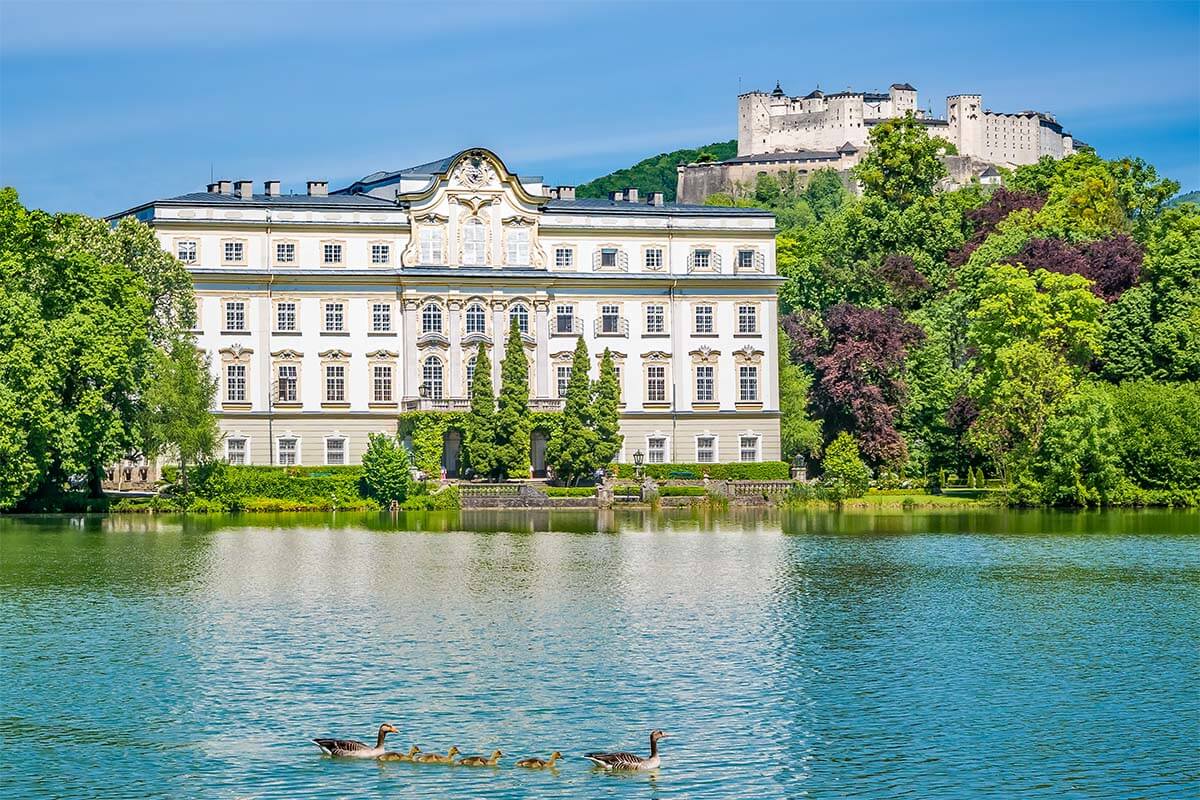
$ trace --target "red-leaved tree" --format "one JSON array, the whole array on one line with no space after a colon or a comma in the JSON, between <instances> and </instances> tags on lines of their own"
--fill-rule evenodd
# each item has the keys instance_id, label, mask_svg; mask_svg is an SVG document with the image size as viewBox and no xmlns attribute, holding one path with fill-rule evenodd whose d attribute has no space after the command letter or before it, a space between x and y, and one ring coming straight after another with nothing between
<instances>
[{"instance_id":1,"label":"red-leaved tree","mask_svg":"<svg viewBox=\"0 0 1200 800\"><path fill-rule=\"evenodd\" d=\"M1039 268L1062 274L1080 274L1093 282L1093 293L1109 302L1114 301L1127 289L1135 284L1140 273L1143 253L1136 241L1124 234L1074 245L1062 240L1050 238L1029 240L1014 260L1031 270Z\"/></svg>"},{"instance_id":2,"label":"red-leaved tree","mask_svg":"<svg viewBox=\"0 0 1200 800\"><path fill-rule=\"evenodd\" d=\"M954 266L960 266L966 263L970 256L997 227L1006 218L1015 211L1025 209L1037 212L1045 205L1046 197L1042 195L999 188L995 191L984 204L967 212L965 216L973 227L973 233L971 237L961 249L947 254L947 262Z\"/></svg>"}]
</instances>

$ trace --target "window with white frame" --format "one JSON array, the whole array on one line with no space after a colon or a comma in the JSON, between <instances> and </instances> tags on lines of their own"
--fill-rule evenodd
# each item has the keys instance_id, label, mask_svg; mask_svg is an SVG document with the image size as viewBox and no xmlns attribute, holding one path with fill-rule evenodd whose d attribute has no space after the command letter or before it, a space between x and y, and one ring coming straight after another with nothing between
<instances>
[{"instance_id":1,"label":"window with white frame","mask_svg":"<svg viewBox=\"0 0 1200 800\"><path fill-rule=\"evenodd\" d=\"M343 438L330 438L326 440L326 465L344 465L346 462L346 440Z\"/></svg>"},{"instance_id":2,"label":"window with white frame","mask_svg":"<svg viewBox=\"0 0 1200 800\"><path fill-rule=\"evenodd\" d=\"M278 463L282 466L291 466L297 464L298 446L298 440L290 437L278 438Z\"/></svg>"},{"instance_id":3,"label":"window with white frame","mask_svg":"<svg viewBox=\"0 0 1200 800\"><path fill-rule=\"evenodd\" d=\"M443 329L443 316L441 307L434 303L427 303L422 310L422 333L441 333Z\"/></svg>"},{"instance_id":4,"label":"window with white frame","mask_svg":"<svg viewBox=\"0 0 1200 800\"><path fill-rule=\"evenodd\" d=\"M743 249L738 251L737 256L737 267L744 270L755 268L755 259L756 253L752 250Z\"/></svg>"},{"instance_id":5,"label":"window with white frame","mask_svg":"<svg viewBox=\"0 0 1200 800\"><path fill-rule=\"evenodd\" d=\"M693 268L696 270L702 270L709 269L712 263L712 252L708 249L698 249L693 252Z\"/></svg>"},{"instance_id":6,"label":"window with white frame","mask_svg":"<svg viewBox=\"0 0 1200 800\"><path fill-rule=\"evenodd\" d=\"M646 371L646 401L652 403L660 403L666 401L666 367L663 365L649 365Z\"/></svg>"},{"instance_id":7,"label":"window with white frame","mask_svg":"<svg viewBox=\"0 0 1200 800\"><path fill-rule=\"evenodd\" d=\"M712 334L714 331L714 306L710 305L697 305L694 309L694 333L699 334Z\"/></svg>"},{"instance_id":8,"label":"window with white frame","mask_svg":"<svg viewBox=\"0 0 1200 800\"><path fill-rule=\"evenodd\" d=\"M618 264L618 252L617 248L602 248L600 252L600 266L603 268L615 268Z\"/></svg>"},{"instance_id":9,"label":"window with white frame","mask_svg":"<svg viewBox=\"0 0 1200 800\"><path fill-rule=\"evenodd\" d=\"M739 401L744 402L754 402L758 400L759 390L758 371L758 367L753 365L743 365L739 367Z\"/></svg>"},{"instance_id":10,"label":"window with white frame","mask_svg":"<svg viewBox=\"0 0 1200 800\"><path fill-rule=\"evenodd\" d=\"M715 390L714 367L711 365L697 365L695 368L695 401L703 403L709 402L713 402L715 397Z\"/></svg>"},{"instance_id":11,"label":"window with white frame","mask_svg":"<svg viewBox=\"0 0 1200 800\"><path fill-rule=\"evenodd\" d=\"M556 369L557 387L557 397L565 397L572 373L572 365L558 365Z\"/></svg>"},{"instance_id":12,"label":"window with white frame","mask_svg":"<svg viewBox=\"0 0 1200 800\"><path fill-rule=\"evenodd\" d=\"M371 244L371 262L374 264L388 264L390 261L390 245L383 243Z\"/></svg>"},{"instance_id":13,"label":"window with white frame","mask_svg":"<svg viewBox=\"0 0 1200 800\"><path fill-rule=\"evenodd\" d=\"M444 235L442 227L422 227L419 234L420 260L422 264L442 264L444 260L443 249Z\"/></svg>"},{"instance_id":14,"label":"window with white frame","mask_svg":"<svg viewBox=\"0 0 1200 800\"><path fill-rule=\"evenodd\" d=\"M276 306L276 330L280 332L293 332L297 330L297 303L293 301L279 301Z\"/></svg>"},{"instance_id":15,"label":"window with white frame","mask_svg":"<svg viewBox=\"0 0 1200 800\"><path fill-rule=\"evenodd\" d=\"M605 334L616 334L620 333L620 307L616 305L601 305L600 310L600 333Z\"/></svg>"},{"instance_id":16,"label":"window with white frame","mask_svg":"<svg viewBox=\"0 0 1200 800\"><path fill-rule=\"evenodd\" d=\"M323 246L323 264L338 264L342 263L343 257L343 246L339 243L325 243Z\"/></svg>"},{"instance_id":17,"label":"window with white frame","mask_svg":"<svg viewBox=\"0 0 1200 800\"><path fill-rule=\"evenodd\" d=\"M666 463L666 438L652 436L647 439L647 463L656 464Z\"/></svg>"},{"instance_id":18,"label":"window with white frame","mask_svg":"<svg viewBox=\"0 0 1200 800\"><path fill-rule=\"evenodd\" d=\"M277 402L284 403L293 403L298 401L298 367L294 365L279 365L277 369L277 390L276 394Z\"/></svg>"},{"instance_id":19,"label":"window with white frame","mask_svg":"<svg viewBox=\"0 0 1200 800\"><path fill-rule=\"evenodd\" d=\"M391 365L373 365L372 375L373 383L372 402L379 403L392 403L393 391L393 371Z\"/></svg>"},{"instance_id":20,"label":"window with white frame","mask_svg":"<svg viewBox=\"0 0 1200 800\"><path fill-rule=\"evenodd\" d=\"M430 356L424 361L422 375L428 398L442 399L444 391L444 370L442 360L437 356Z\"/></svg>"},{"instance_id":21,"label":"window with white frame","mask_svg":"<svg viewBox=\"0 0 1200 800\"><path fill-rule=\"evenodd\" d=\"M519 331L523 334L529 334L529 313L527 307L523 304L517 303L509 309L510 326L513 319L517 321Z\"/></svg>"},{"instance_id":22,"label":"window with white frame","mask_svg":"<svg viewBox=\"0 0 1200 800\"><path fill-rule=\"evenodd\" d=\"M226 439L226 462L233 465L244 465L246 462L246 438L235 437Z\"/></svg>"},{"instance_id":23,"label":"window with white frame","mask_svg":"<svg viewBox=\"0 0 1200 800\"><path fill-rule=\"evenodd\" d=\"M177 242L177 257L180 262L187 264L195 263L197 256L197 243L193 240L182 240Z\"/></svg>"},{"instance_id":24,"label":"window with white frame","mask_svg":"<svg viewBox=\"0 0 1200 800\"><path fill-rule=\"evenodd\" d=\"M468 334L474 333L481 334L485 333L486 329L486 312L482 304L477 302L469 304L465 314L465 329Z\"/></svg>"},{"instance_id":25,"label":"window with white frame","mask_svg":"<svg viewBox=\"0 0 1200 800\"><path fill-rule=\"evenodd\" d=\"M477 216L466 221L462 231L463 245L462 261L464 265L482 265L486 263L486 233L483 222Z\"/></svg>"},{"instance_id":26,"label":"window with white frame","mask_svg":"<svg viewBox=\"0 0 1200 800\"><path fill-rule=\"evenodd\" d=\"M324 307L324 331L329 332L341 332L345 330L345 307L343 302L327 302Z\"/></svg>"},{"instance_id":27,"label":"window with white frame","mask_svg":"<svg viewBox=\"0 0 1200 800\"><path fill-rule=\"evenodd\" d=\"M645 308L645 334L661 334L665 333L665 306L661 305L647 305Z\"/></svg>"},{"instance_id":28,"label":"window with white frame","mask_svg":"<svg viewBox=\"0 0 1200 800\"><path fill-rule=\"evenodd\" d=\"M656 248L650 248L645 251L645 261L644 265L646 269L653 270L661 269L663 265L663 253L662 249Z\"/></svg>"},{"instance_id":29,"label":"window with white frame","mask_svg":"<svg viewBox=\"0 0 1200 800\"><path fill-rule=\"evenodd\" d=\"M752 334L757 333L758 327L757 306L753 305L739 305L737 310L738 326L738 333L743 334Z\"/></svg>"},{"instance_id":30,"label":"window with white frame","mask_svg":"<svg viewBox=\"0 0 1200 800\"><path fill-rule=\"evenodd\" d=\"M522 265L530 263L530 230L525 227L513 227L508 230L507 245L507 263L512 264Z\"/></svg>"},{"instance_id":31,"label":"window with white frame","mask_svg":"<svg viewBox=\"0 0 1200 800\"><path fill-rule=\"evenodd\" d=\"M235 241L225 241L223 248L224 263L239 264L243 262L245 250L243 242Z\"/></svg>"},{"instance_id":32,"label":"window with white frame","mask_svg":"<svg viewBox=\"0 0 1200 800\"><path fill-rule=\"evenodd\" d=\"M696 437L696 461L699 463L714 463L716 460L716 439L712 436L705 435Z\"/></svg>"},{"instance_id":33,"label":"window with white frame","mask_svg":"<svg viewBox=\"0 0 1200 800\"><path fill-rule=\"evenodd\" d=\"M377 302L372 304L372 331L378 333L390 332L392 329L392 307L390 303L384 302Z\"/></svg>"},{"instance_id":34,"label":"window with white frame","mask_svg":"<svg viewBox=\"0 0 1200 800\"><path fill-rule=\"evenodd\" d=\"M574 332L574 306L565 304L556 306L555 317L555 329L557 333L564 334L569 334Z\"/></svg>"},{"instance_id":35,"label":"window with white frame","mask_svg":"<svg viewBox=\"0 0 1200 800\"><path fill-rule=\"evenodd\" d=\"M468 394L470 391L474 380L477 361L477 355L472 355L468 360L466 366L466 384L468 388Z\"/></svg>"},{"instance_id":36,"label":"window with white frame","mask_svg":"<svg viewBox=\"0 0 1200 800\"><path fill-rule=\"evenodd\" d=\"M240 364L229 364L226 368L226 402L246 402L247 377L247 366Z\"/></svg>"},{"instance_id":37,"label":"window with white frame","mask_svg":"<svg viewBox=\"0 0 1200 800\"><path fill-rule=\"evenodd\" d=\"M227 331L246 331L246 304L241 301L228 301L225 305L225 325L224 329Z\"/></svg>"},{"instance_id":38,"label":"window with white frame","mask_svg":"<svg viewBox=\"0 0 1200 800\"><path fill-rule=\"evenodd\" d=\"M281 264L290 263L294 263L296 259L296 244L290 242L276 243L276 261Z\"/></svg>"},{"instance_id":39,"label":"window with white frame","mask_svg":"<svg viewBox=\"0 0 1200 800\"><path fill-rule=\"evenodd\" d=\"M340 403L345 402L345 387L346 367L341 364L330 364L325 366L325 403Z\"/></svg>"},{"instance_id":40,"label":"window with white frame","mask_svg":"<svg viewBox=\"0 0 1200 800\"><path fill-rule=\"evenodd\" d=\"M754 462L759 460L758 451L759 437L751 435L744 435L739 437L739 453L741 462Z\"/></svg>"},{"instance_id":41,"label":"window with white frame","mask_svg":"<svg viewBox=\"0 0 1200 800\"><path fill-rule=\"evenodd\" d=\"M574 253L573 249L564 247L555 248L555 266L559 268L570 268L574 266Z\"/></svg>"}]
</instances>

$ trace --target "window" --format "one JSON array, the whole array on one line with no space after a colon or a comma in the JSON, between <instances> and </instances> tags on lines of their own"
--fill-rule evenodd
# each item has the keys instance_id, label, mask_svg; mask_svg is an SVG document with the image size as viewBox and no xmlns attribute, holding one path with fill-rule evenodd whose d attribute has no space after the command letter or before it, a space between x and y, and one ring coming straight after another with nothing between
<instances>
[{"instance_id":1,"label":"window","mask_svg":"<svg viewBox=\"0 0 1200 800\"><path fill-rule=\"evenodd\" d=\"M510 324L511 326L511 320L516 319L519 331L523 334L529 334L529 315L527 307L522 304L516 304L509 310Z\"/></svg>"},{"instance_id":2,"label":"window","mask_svg":"<svg viewBox=\"0 0 1200 800\"><path fill-rule=\"evenodd\" d=\"M226 366L226 402L246 402L246 375L247 369L245 365L231 364Z\"/></svg>"},{"instance_id":3,"label":"window","mask_svg":"<svg viewBox=\"0 0 1200 800\"><path fill-rule=\"evenodd\" d=\"M653 464L660 464L666 462L666 441L665 437L649 437L647 441L647 462Z\"/></svg>"},{"instance_id":4,"label":"window","mask_svg":"<svg viewBox=\"0 0 1200 800\"><path fill-rule=\"evenodd\" d=\"M509 264L528 264L530 260L530 233L528 228L520 227L513 227L508 231L507 248L507 260Z\"/></svg>"},{"instance_id":5,"label":"window","mask_svg":"<svg viewBox=\"0 0 1200 800\"><path fill-rule=\"evenodd\" d=\"M757 333L758 328L757 323L757 307L753 305L740 305L738 308L738 333L743 334L752 334Z\"/></svg>"},{"instance_id":6,"label":"window","mask_svg":"<svg viewBox=\"0 0 1200 800\"><path fill-rule=\"evenodd\" d=\"M277 243L276 248L276 259L278 263L294 263L296 259L296 247L295 243Z\"/></svg>"},{"instance_id":7,"label":"window","mask_svg":"<svg viewBox=\"0 0 1200 800\"><path fill-rule=\"evenodd\" d=\"M570 268L574 266L574 251L569 248L557 248L555 251L555 266L561 268Z\"/></svg>"},{"instance_id":8,"label":"window","mask_svg":"<svg viewBox=\"0 0 1200 800\"><path fill-rule=\"evenodd\" d=\"M442 310L437 304L429 303L422 308L422 333L442 333Z\"/></svg>"},{"instance_id":9,"label":"window","mask_svg":"<svg viewBox=\"0 0 1200 800\"><path fill-rule=\"evenodd\" d=\"M344 304L340 302L330 302L325 305L324 320L324 330L327 332L339 332L344 331Z\"/></svg>"},{"instance_id":10,"label":"window","mask_svg":"<svg viewBox=\"0 0 1200 800\"><path fill-rule=\"evenodd\" d=\"M647 367L647 382L646 386L647 398L647 402L656 403L666 402L666 377L665 366L659 365L652 365Z\"/></svg>"},{"instance_id":11,"label":"window","mask_svg":"<svg viewBox=\"0 0 1200 800\"><path fill-rule=\"evenodd\" d=\"M339 438L326 439L326 465L344 465L346 462L346 440Z\"/></svg>"},{"instance_id":12,"label":"window","mask_svg":"<svg viewBox=\"0 0 1200 800\"><path fill-rule=\"evenodd\" d=\"M246 331L246 322L245 303L240 301L231 301L226 303L225 308L225 330L230 331Z\"/></svg>"},{"instance_id":13,"label":"window","mask_svg":"<svg viewBox=\"0 0 1200 800\"><path fill-rule=\"evenodd\" d=\"M618 334L620 321L619 310L619 306L613 305L602 305L600 318L601 326L600 333L605 334Z\"/></svg>"},{"instance_id":14,"label":"window","mask_svg":"<svg viewBox=\"0 0 1200 800\"><path fill-rule=\"evenodd\" d=\"M342 263L342 245L339 243L325 243L323 246L323 263L328 264L338 264Z\"/></svg>"},{"instance_id":15,"label":"window","mask_svg":"<svg viewBox=\"0 0 1200 800\"><path fill-rule=\"evenodd\" d=\"M443 264L443 229L436 227L422 227L420 231L420 260L422 264Z\"/></svg>"},{"instance_id":16,"label":"window","mask_svg":"<svg viewBox=\"0 0 1200 800\"><path fill-rule=\"evenodd\" d=\"M740 269L754 269L755 265L755 252L752 250L739 250L737 254L737 267Z\"/></svg>"},{"instance_id":17,"label":"window","mask_svg":"<svg viewBox=\"0 0 1200 800\"><path fill-rule=\"evenodd\" d=\"M390 246L387 244L371 244L371 262L374 264L386 264L390 262Z\"/></svg>"},{"instance_id":18,"label":"window","mask_svg":"<svg viewBox=\"0 0 1200 800\"><path fill-rule=\"evenodd\" d=\"M392 402L392 367L388 365L375 365L373 368L373 386L372 401L376 403L388 403Z\"/></svg>"},{"instance_id":19,"label":"window","mask_svg":"<svg viewBox=\"0 0 1200 800\"><path fill-rule=\"evenodd\" d=\"M556 307L555 328L556 332L562 334L569 334L574 332L574 308L570 305L559 305Z\"/></svg>"},{"instance_id":20,"label":"window","mask_svg":"<svg viewBox=\"0 0 1200 800\"><path fill-rule=\"evenodd\" d=\"M338 403L345 402L345 366L340 364L325 365L325 401L329 403Z\"/></svg>"},{"instance_id":21,"label":"window","mask_svg":"<svg viewBox=\"0 0 1200 800\"><path fill-rule=\"evenodd\" d=\"M616 268L618 261L618 252L616 248L602 248L600 252L600 266L603 268Z\"/></svg>"},{"instance_id":22,"label":"window","mask_svg":"<svg viewBox=\"0 0 1200 800\"><path fill-rule=\"evenodd\" d=\"M485 265L485 246L486 236L483 222L476 216L467 221L463 228L463 253L462 262L466 265Z\"/></svg>"},{"instance_id":23,"label":"window","mask_svg":"<svg viewBox=\"0 0 1200 800\"><path fill-rule=\"evenodd\" d=\"M567 393L567 388L570 381L572 370L571 365L559 365L556 370L557 384L557 397L565 397Z\"/></svg>"},{"instance_id":24,"label":"window","mask_svg":"<svg viewBox=\"0 0 1200 800\"><path fill-rule=\"evenodd\" d=\"M289 466L297 464L298 443L296 438L280 438L278 441L278 463L283 466Z\"/></svg>"},{"instance_id":25,"label":"window","mask_svg":"<svg viewBox=\"0 0 1200 800\"><path fill-rule=\"evenodd\" d=\"M227 440L227 463L238 465L242 465L246 463L246 438L231 438Z\"/></svg>"},{"instance_id":26,"label":"window","mask_svg":"<svg viewBox=\"0 0 1200 800\"><path fill-rule=\"evenodd\" d=\"M472 355L468 360L466 367L466 383L469 394L473 383L477 359L477 355Z\"/></svg>"},{"instance_id":27,"label":"window","mask_svg":"<svg viewBox=\"0 0 1200 800\"><path fill-rule=\"evenodd\" d=\"M739 366L739 400L742 402L753 402L758 400L758 366Z\"/></svg>"},{"instance_id":28,"label":"window","mask_svg":"<svg viewBox=\"0 0 1200 800\"><path fill-rule=\"evenodd\" d=\"M431 356L423 364L423 380L428 398L439 399L443 398L443 363L437 356Z\"/></svg>"},{"instance_id":29,"label":"window","mask_svg":"<svg viewBox=\"0 0 1200 800\"><path fill-rule=\"evenodd\" d=\"M297 402L298 376L298 367L294 365L279 365L277 372L277 402L284 403L290 403Z\"/></svg>"},{"instance_id":30,"label":"window","mask_svg":"<svg viewBox=\"0 0 1200 800\"><path fill-rule=\"evenodd\" d=\"M177 242L177 257L180 262L187 264L195 263L197 254L197 242L189 240L187 241L181 241Z\"/></svg>"},{"instance_id":31,"label":"window","mask_svg":"<svg viewBox=\"0 0 1200 800\"><path fill-rule=\"evenodd\" d=\"M224 259L225 263L242 263L244 259L244 243L239 242L228 241L224 243Z\"/></svg>"},{"instance_id":32,"label":"window","mask_svg":"<svg viewBox=\"0 0 1200 800\"><path fill-rule=\"evenodd\" d=\"M276 307L276 329L282 332L297 331L297 306L296 302L290 301L280 301Z\"/></svg>"},{"instance_id":33,"label":"window","mask_svg":"<svg viewBox=\"0 0 1200 800\"><path fill-rule=\"evenodd\" d=\"M645 250L645 269L656 270L661 269L663 265L663 250L655 248Z\"/></svg>"},{"instance_id":34,"label":"window","mask_svg":"<svg viewBox=\"0 0 1200 800\"><path fill-rule=\"evenodd\" d=\"M471 303L466 310L465 321L466 331L468 334L475 333L484 334L486 329L486 315L484 307L479 303Z\"/></svg>"},{"instance_id":35,"label":"window","mask_svg":"<svg viewBox=\"0 0 1200 800\"><path fill-rule=\"evenodd\" d=\"M392 327L391 312L391 303L372 303L372 331L377 333L390 332Z\"/></svg>"},{"instance_id":36,"label":"window","mask_svg":"<svg viewBox=\"0 0 1200 800\"><path fill-rule=\"evenodd\" d=\"M697 334L711 334L714 330L714 307L710 305L699 305L695 307L695 328L694 332Z\"/></svg>"},{"instance_id":37,"label":"window","mask_svg":"<svg viewBox=\"0 0 1200 800\"><path fill-rule=\"evenodd\" d=\"M693 268L699 270L708 269L712 261L712 254L710 250L706 249L698 249L693 252Z\"/></svg>"},{"instance_id":38,"label":"window","mask_svg":"<svg viewBox=\"0 0 1200 800\"><path fill-rule=\"evenodd\" d=\"M695 367L696 381L696 391L695 402L713 402L715 394L714 381L714 367L710 365L699 365Z\"/></svg>"},{"instance_id":39,"label":"window","mask_svg":"<svg viewBox=\"0 0 1200 800\"><path fill-rule=\"evenodd\" d=\"M751 462L758 461L758 436L741 436L739 439L740 445L739 450L740 456L740 460L744 462Z\"/></svg>"},{"instance_id":40,"label":"window","mask_svg":"<svg viewBox=\"0 0 1200 800\"><path fill-rule=\"evenodd\" d=\"M699 463L714 463L716 459L715 437L709 436L701 436L696 438L696 461Z\"/></svg>"},{"instance_id":41,"label":"window","mask_svg":"<svg viewBox=\"0 0 1200 800\"><path fill-rule=\"evenodd\" d=\"M665 307L661 305L650 305L645 307L645 332L648 334L661 334L665 332Z\"/></svg>"}]
</instances>

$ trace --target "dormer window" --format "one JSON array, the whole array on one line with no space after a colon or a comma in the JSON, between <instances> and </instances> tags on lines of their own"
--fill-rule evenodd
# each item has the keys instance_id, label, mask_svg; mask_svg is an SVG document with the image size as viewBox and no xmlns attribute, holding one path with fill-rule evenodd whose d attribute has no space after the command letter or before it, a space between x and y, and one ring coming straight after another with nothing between
<instances>
[{"instance_id":1,"label":"dormer window","mask_svg":"<svg viewBox=\"0 0 1200 800\"><path fill-rule=\"evenodd\" d=\"M483 222L476 216L467 221L463 227L463 243L462 264L467 265L484 265L486 261L486 234Z\"/></svg>"}]
</instances>

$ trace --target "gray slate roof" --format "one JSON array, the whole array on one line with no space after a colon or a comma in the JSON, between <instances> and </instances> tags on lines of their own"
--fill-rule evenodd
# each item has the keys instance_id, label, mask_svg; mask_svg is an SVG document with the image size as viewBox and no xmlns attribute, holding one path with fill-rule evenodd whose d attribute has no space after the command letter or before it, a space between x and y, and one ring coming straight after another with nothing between
<instances>
[{"instance_id":1,"label":"gray slate roof","mask_svg":"<svg viewBox=\"0 0 1200 800\"><path fill-rule=\"evenodd\" d=\"M615 201L605 198L582 198L573 200L550 200L545 207L546 212L569 212L639 214L680 214L694 216L745 216L768 217L774 216L772 212L760 209L673 203L665 203L661 207L642 202L637 203L622 201Z\"/></svg>"},{"instance_id":2,"label":"gray slate roof","mask_svg":"<svg viewBox=\"0 0 1200 800\"><path fill-rule=\"evenodd\" d=\"M720 162L722 164L767 163L772 163L785 161L808 160L818 161L827 160L836 160L840 158L838 152L826 151L792 151L763 154L755 154L740 156Z\"/></svg>"}]
</instances>

